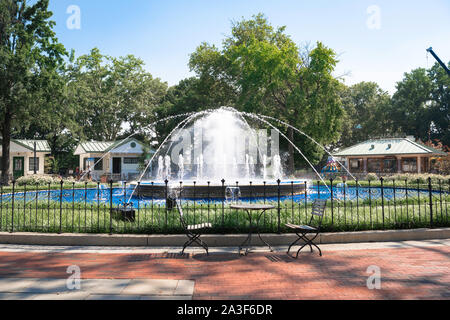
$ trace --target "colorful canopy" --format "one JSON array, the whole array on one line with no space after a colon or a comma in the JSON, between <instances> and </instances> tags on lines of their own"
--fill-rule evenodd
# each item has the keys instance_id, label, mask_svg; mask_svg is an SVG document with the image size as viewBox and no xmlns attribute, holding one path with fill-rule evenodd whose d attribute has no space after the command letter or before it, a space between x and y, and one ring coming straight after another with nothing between
<instances>
[{"instance_id":1,"label":"colorful canopy","mask_svg":"<svg viewBox=\"0 0 450 320\"><path fill-rule=\"evenodd\" d=\"M330 159L327 164L322 170L323 175L324 174L329 173L338 173L340 170L339 166L336 161L335 161L332 159Z\"/></svg>"}]
</instances>

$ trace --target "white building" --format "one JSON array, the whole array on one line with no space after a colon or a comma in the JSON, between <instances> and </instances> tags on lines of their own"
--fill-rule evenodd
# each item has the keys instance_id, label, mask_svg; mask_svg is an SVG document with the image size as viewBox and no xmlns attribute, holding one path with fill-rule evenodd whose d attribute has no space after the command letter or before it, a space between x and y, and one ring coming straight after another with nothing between
<instances>
[{"instance_id":1,"label":"white building","mask_svg":"<svg viewBox=\"0 0 450 320\"><path fill-rule=\"evenodd\" d=\"M36 174L44 174L45 158L46 156L51 154L51 148L46 140L20 140L12 139L10 145L10 166L9 171L12 175L14 179L34 174L35 168L36 167ZM2 147L0 144L0 171L2 171L1 164ZM34 156L34 149L36 145L36 159Z\"/></svg>"},{"instance_id":2,"label":"white building","mask_svg":"<svg viewBox=\"0 0 450 320\"><path fill-rule=\"evenodd\" d=\"M104 142L92 141L79 144L74 153L80 157L79 164L80 169L84 172L90 171L92 179L98 181L106 182L111 179L115 181L124 180L132 180L136 178L139 173L139 159L144 152L144 145L140 142L134 139L128 139L112 142ZM151 155L155 151L150 151Z\"/></svg>"}]
</instances>

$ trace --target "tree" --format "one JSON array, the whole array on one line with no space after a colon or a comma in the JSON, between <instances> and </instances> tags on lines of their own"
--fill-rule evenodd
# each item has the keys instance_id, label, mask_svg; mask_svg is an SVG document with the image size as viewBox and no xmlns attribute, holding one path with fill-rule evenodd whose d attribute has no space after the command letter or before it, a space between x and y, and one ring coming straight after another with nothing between
<instances>
[{"instance_id":1,"label":"tree","mask_svg":"<svg viewBox=\"0 0 450 320\"><path fill-rule=\"evenodd\" d=\"M375 82L361 82L350 87L342 86L341 91L342 102L346 112L345 126L343 129L342 136L339 142L339 147L347 147L366 140L375 136L385 136L391 133L392 124L389 115L391 99L388 93L384 91Z\"/></svg>"},{"instance_id":2,"label":"tree","mask_svg":"<svg viewBox=\"0 0 450 320\"><path fill-rule=\"evenodd\" d=\"M63 57L66 53L65 49L58 41L53 30L54 22L50 20L52 14L48 9L49 0L38 0L32 5L28 5L26 0L0 0L0 127L2 135L2 181L5 185L9 183L10 150L11 132L29 124L30 119L40 116L42 108L47 107L33 104L35 95L44 87L56 68L63 62Z\"/></svg>"},{"instance_id":3,"label":"tree","mask_svg":"<svg viewBox=\"0 0 450 320\"><path fill-rule=\"evenodd\" d=\"M33 104L40 112L39 116L30 119L29 124L13 132L14 137L25 139L44 139L48 141L56 162L63 168L75 168L78 162L77 157L72 154L78 142L77 137L80 130L75 118L75 108L71 103L68 87L69 80L67 70L63 64L58 69L53 72L51 76L47 77L47 82L35 96ZM53 172L58 173L58 171L53 170Z\"/></svg>"},{"instance_id":4,"label":"tree","mask_svg":"<svg viewBox=\"0 0 450 320\"><path fill-rule=\"evenodd\" d=\"M216 108L219 106L224 106L235 105L235 101L236 97L228 86L223 83L217 82L211 79L191 77L180 81L178 84L169 88L163 102L156 108L157 119L161 119L172 116L187 113L196 112ZM177 118L159 123L155 126L156 140L162 142L167 135L171 132L182 119Z\"/></svg>"},{"instance_id":5,"label":"tree","mask_svg":"<svg viewBox=\"0 0 450 320\"><path fill-rule=\"evenodd\" d=\"M89 54L79 57L70 67L71 80L69 84L69 88L73 105L76 110L75 118L80 125L80 138L111 141L131 133L140 133L145 134L146 126L155 119L155 109L165 96L167 89L167 84L153 78L150 73L145 71L143 61L131 55L125 57L115 58L102 55L98 49L94 48Z\"/></svg>"},{"instance_id":6,"label":"tree","mask_svg":"<svg viewBox=\"0 0 450 320\"><path fill-rule=\"evenodd\" d=\"M450 105L450 78L437 62L430 70L419 68L405 74L403 80L397 84L397 90L392 99L392 110L391 112L394 128L403 133L409 135L413 135L424 141L438 139L445 145L450 145L450 132L449 128L450 118L449 103Z\"/></svg>"},{"instance_id":7,"label":"tree","mask_svg":"<svg viewBox=\"0 0 450 320\"><path fill-rule=\"evenodd\" d=\"M442 142L437 139L433 141L431 140L425 143L428 146L433 148L447 153L447 155L439 157L439 158L433 160L431 165L434 171L435 170L437 173L441 174L446 175L450 174L450 148L442 143Z\"/></svg>"},{"instance_id":8,"label":"tree","mask_svg":"<svg viewBox=\"0 0 450 320\"><path fill-rule=\"evenodd\" d=\"M428 140L431 125L431 121L429 113L432 83L425 69L420 68L411 71L410 73L405 73L403 80L397 84L397 89L392 99L392 111L390 112L393 122L394 128L403 133L408 135L412 135L424 141Z\"/></svg>"},{"instance_id":9,"label":"tree","mask_svg":"<svg viewBox=\"0 0 450 320\"><path fill-rule=\"evenodd\" d=\"M441 140L444 145L450 146L450 78L443 68L437 63L428 71L428 76L430 79L432 84L431 95L431 104L429 112L429 116L431 123L430 138Z\"/></svg>"},{"instance_id":10,"label":"tree","mask_svg":"<svg viewBox=\"0 0 450 320\"><path fill-rule=\"evenodd\" d=\"M285 27L274 29L261 13L250 19L233 23L230 37L225 38L222 50L203 42L190 57L190 67L202 81L209 81L221 84L236 96L236 107L243 111L254 112L276 117L307 132L320 143L327 144L338 140L343 112L338 93L339 82L331 75L337 63L335 52L319 42L312 50L307 49L300 50L285 32ZM301 143L307 157L317 164L324 152L303 136L295 138L293 129L288 127L285 131L289 139L296 144ZM289 144L289 172L294 173L294 147Z\"/></svg>"}]
</instances>

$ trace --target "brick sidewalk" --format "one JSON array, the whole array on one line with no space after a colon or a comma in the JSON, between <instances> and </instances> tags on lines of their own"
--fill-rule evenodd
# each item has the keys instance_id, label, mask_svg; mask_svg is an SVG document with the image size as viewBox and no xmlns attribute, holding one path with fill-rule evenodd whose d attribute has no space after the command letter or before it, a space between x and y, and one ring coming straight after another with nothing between
<instances>
[{"instance_id":1,"label":"brick sidewalk","mask_svg":"<svg viewBox=\"0 0 450 320\"><path fill-rule=\"evenodd\" d=\"M214 253L208 257L202 254L191 254L186 257L181 257L177 254L161 253L137 254L59 253L31 252L0 252L0 278L67 278L66 268L71 265L78 265L81 269L83 279L160 279L183 280L189 279L195 281L194 299L372 299L450 299L450 246L438 246L414 248L403 247L399 248L360 250L340 250L324 252L324 257L320 258L317 254L303 253L297 261L282 253L253 253L246 257L241 257L233 253ZM381 267L382 290L369 290L366 285L368 276L367 268L373 265Z\"/></svg>"}]
</instances>

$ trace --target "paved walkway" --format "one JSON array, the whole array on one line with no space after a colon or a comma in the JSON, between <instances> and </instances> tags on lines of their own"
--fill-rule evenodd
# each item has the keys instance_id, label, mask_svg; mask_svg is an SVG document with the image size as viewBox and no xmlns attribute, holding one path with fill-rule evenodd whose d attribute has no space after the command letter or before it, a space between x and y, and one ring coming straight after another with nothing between
<instances>
[{"instance_id":1,"label":"paved walkway","mask_svg":"<svg viewBox=\"0 0 450 320\"><path fill-rule=\"evenodd\" d=\"M239 257L235 248L215 248L208 257L198 250L192 250L184 257L178 256L179 248L107 248L12 246L0 245L0 293L0 299L10 298L49 299L57 298L70 299L159 299L273 299L450 299L450 240L337 245L322 245L323 257L304 251L297 261L284 253L286 248L277 248L273 254L260 249L246 257ZM67 268L74 265L81 269L81 291L69 292L65 285L68 277ZM381 271L381 289L370 290L367 285L368 278L374 273L367 273L370 266ZM96 282L92 279L101 279Z\"/></svg>"},{"instance_id":2,"label":"paved walkway","mask_svg":"<svg viewBox=\"0 0 450 320\"><path fill-rule=\"evenodd\" d=\"M174 300L191 300L194 289L194 281L176 280L124 279L80 279L78 287L72 279L30 278L0 278L0 300L163 300L167 299Z\"/></svg>"}]
</instances>

